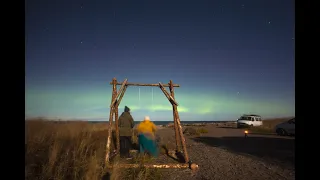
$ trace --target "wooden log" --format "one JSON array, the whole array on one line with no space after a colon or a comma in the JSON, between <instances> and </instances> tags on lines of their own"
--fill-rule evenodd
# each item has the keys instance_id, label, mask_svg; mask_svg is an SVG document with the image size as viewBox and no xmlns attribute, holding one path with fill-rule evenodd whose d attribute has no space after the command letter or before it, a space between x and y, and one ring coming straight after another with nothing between
<instances>
[{"instance_id":1,"label":"wooden log","mask_svg":"<svg viewBox=\"0 0 320 180\"><path fill-rule=\"evenodd\" d=\"M179 133L177 121L177 118L174 111L174 106L172 107L173 109L173 114L174 126L176 147L176 151L179 152L180 152L180 142L181 142L179 137ZM170 83L170 88L169 86L171 96L174 98L174 89L172 80L170 80L169 85Z\"/></svg>"},{"instance_id":2,"label":"wooden log","mask_svg":"<svg viewBox=\"0 0 320 180\"><path fill-rule=\"evenodd\" d=\"M109 121L108 134L108 135L106 147L106 160L105 158L106 164L109 164L110 154L110 148L112 132L112 125L114 110L114 106L110 107ZM114 82L112 96L111 102L113 102L113 99L114 101L117 93L116 87L117 88L115 84L117 83L117 82L116 78L113 78L113 84Z\"/></svg>"},{"instance_id":3,"label":"wooden log","mask_svg":"<svg viewBox=\"0 0 320 180\"><path fill-rule=\"evenodd\" d=\"M113 105L114 106L115 103L122 92L127 82L127 79L125 79L122 84L118 92L116 92L115 99L113 99L112 104L111 102L110 109Z\"/></svg>"},{"instance_id":4,"label":"wooden log","mask_svg":"<svg viewBox=\"0 0 320 180\"><path fill-rule=\"evenodd\" d=\"M151 84L137 83L128 83L127 81L126 85L129 86L159 86L159 84ZM178 84L173 84L173 87L180 87L180 85ZM168 87L171 85L167 84L163 84L163 87ZM115 85L123 85L121 84L123 83L119 82ZM110 86L111 85L114 83L110 82Z\"/></svg>"},{"instance_id":5,"label":"wooden log","mask_svg":"<svg viewBox=\"0 0 320 180\"><path fill-rule=\"evenodd\" d=\"M120 140L118 124L119 124L119 119L118 108L116 107L114 107L114 112L115 126L115 130L116 142L115 146L116 144L116 152L120 152ZM113 141L114 136L112 139Z\"/></svg>"},{"instance_id":6,"label":"wooden log","mask_svg":"<svg viewBox=\"0 0 320 180\"><path fill-rule=\"evenodd\" d=\"M106 167L111 168L115 168L113 167L120 168L138 168L142 167L149 168L160 168L164 169L173 168L179 168L177 169L184 168L190 168L190 165L186 163L182 164L125 164L109 165ZM195 165L197 169L200 166L196 165Z\"/></svg>"},{"instance_id":7,"label":"wooden log","mask_svg":"<svg viewBox=\"0 0 320 180\"><path fill-rule=\"evenodd\" d=\"M182 129L179 116L177 109L177 106L173 104L172 107L173 105L175 115L177 119L177 123L179 131L181 142L183 148L183 152L185 160L188 164L189 161L189 158L186 146L186 144Z\"/></svg>"},{"instance_id":8,"label":"wooden log","mask_svg":"<svg viewBox=\"0 0 320 180\"><path fill-rule=\"evenodd\" d=\"M124 95L126 91L127 87L126 85L122 91L122 93L121 93L119 98L116 102L116 107L118 107L119 106Z\"/></svg>"},{"instance_id":9,"label":"wooden log","mask_svg":"<svg viewBox=\"0 0 320 180\"><path fill-rule=\"evenodd\" d=\"M118 100L116 101L115 106L116 111L115 116L115 121L116 137L116 148L117 146L116 152L119 153L120 151L120 142L119 127L118 109L120 103L124 95L127 88L127 86L124 86L124 87L123 91L122 91L120 96Z\"/></svg>"},{"instance_id":10,"label":"wooden log","mask_svg":"<svg viewBox=\"0 0 320 180\"><path fill-rule=\"evenodd\" d=\"M161 90L162 90L164 94L168 99L169 101L177 106L178 106L178 104L175 100L167 91L161 83L162 82L159 82L159 86Z\"/></svg>"}]
</instances>

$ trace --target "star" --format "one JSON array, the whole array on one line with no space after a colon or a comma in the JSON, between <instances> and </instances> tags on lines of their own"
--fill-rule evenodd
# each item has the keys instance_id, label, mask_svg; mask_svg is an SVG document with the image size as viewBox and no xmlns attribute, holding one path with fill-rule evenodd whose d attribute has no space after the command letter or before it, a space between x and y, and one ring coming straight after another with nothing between
<instances>
[{"instance_id":1,"label":"star","mask_svg":"<svg viewBox=\"0 0 320 180\"><path fill-rule=\"evenodd\" d=\"M269 21L268 24L271 24L271 21Z\"/></svg>"},{"instance_id":2,"label":"star","mask_svg":"<svg viewBox=\"0 0 320 180\"><path fill-rule=\"evenodd\" d=\"M221 11L224 11L224 5L221 5Z\"/></svg>"},{"instance_id":3,"label":"star","mask_svg":"<svg viewBox=\"0 0 320 180\"><path fill-rule=\"evenodd\" d=\"M84 41L80 41L81 45L83 42Z\"/></svg>"},{"instance_id":4,"label":"star","mask_svg":"<svg viewBox=\"0 0 320 180\"><path fill-rule=\"evenodd\" d=\"M244 8L245 6L246 5L242 4L241 7Z\"/></svg>"}]
</instances>

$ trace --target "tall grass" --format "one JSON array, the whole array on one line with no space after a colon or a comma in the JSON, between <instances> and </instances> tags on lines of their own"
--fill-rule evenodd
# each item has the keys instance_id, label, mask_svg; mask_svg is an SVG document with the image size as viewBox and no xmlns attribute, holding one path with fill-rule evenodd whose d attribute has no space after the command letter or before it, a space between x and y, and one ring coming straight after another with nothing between
<instances>
[{"instance_id":1,"label":"tall grass","mask_svg":"<svg viewBox=\"0 0 320 180\"><path fill-rule=\"evenodd\" d=\"M104 162L107 133L107 126L103 124L90 124L83 122L56 123L38 120L36 121L26 121L26 143L25 162L26 179L99 179L103 176L104 170L103 166Z\"/></svg>"},{"instance_id":2,"label":"tall grass","mask_svg":"<svg viewBox=\"0 0 320 180\"><path fill-rule=\"evenodd\" d=\"M128 169L124 170L115 168L111 170L104 167L105 156L106 152L106 145L108 133L108 125L104 123L93 124L85 122L53 122L42 120L31 120L26 122L26 139L25 162L25 179L46 179L65 180L63 179L74 180L72 179L83 180L120 179L159 179L160 175L157 170L142 169ZM114 149L114 143L111 144L111 149ZM111 175L108 179L107 174ZM119 163L116 160L115 164Z\"/></svg>"},{"instance_id":3,"label":"tall grass","mask_svg":"<svg viewBox=\"0 0 320 180\"><path fill-rule=\"evenodd\" d=\"M289 117L287 118L283 118L269 119L263 120L263 125L261 126L254 127L250 127L250 132L255 133L275 133L275 129L274 129L276 125L281 123L287 121L293 117Z\"/></svg>"}]
</instances>

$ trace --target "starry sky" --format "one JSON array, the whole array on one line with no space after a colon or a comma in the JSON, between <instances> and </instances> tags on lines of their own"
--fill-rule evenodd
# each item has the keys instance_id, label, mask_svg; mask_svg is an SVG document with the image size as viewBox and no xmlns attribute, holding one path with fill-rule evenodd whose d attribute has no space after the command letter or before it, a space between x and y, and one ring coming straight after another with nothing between
<instances>
[{"instance_id":1,"label":"starry sky","mask_svg":"<svg viewBox=\"0 0 320 180\"><path fill-rule=\"evenodd\" d=\"M168 83L170 79L181 87L174 89L181 121L214 120L234 120L243 114L250 113L260 114L263 118L294 116L295 110L294 30L295 26L294 11L294 1L284 0L200 0L196 1L164 0L159 1L135 0L28 0L26 4L25 25L25 56L26 60L25 95L25 118L38 117L91 120L108 120L112 86L109 84L114 76L121 82L127 78L128 82L149 83ZM154 121L172 121L172 106L158 87L137 87L129 86L119 108L121 114L125 105L131 108L134 119L138 121L147 115Z\"/></svg>"}]
</instances>

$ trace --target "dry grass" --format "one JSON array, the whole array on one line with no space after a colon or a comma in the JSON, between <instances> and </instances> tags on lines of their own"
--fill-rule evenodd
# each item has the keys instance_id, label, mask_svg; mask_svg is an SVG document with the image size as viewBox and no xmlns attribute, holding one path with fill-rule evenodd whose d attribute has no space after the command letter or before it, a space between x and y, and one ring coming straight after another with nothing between
<instances>
[{"instance_id":1,"label":"dry grass","mask_svg":"<svg viewBox=\"0 0 320 180\"><path fill-rule=\"evenodd\" d=\"M205 128L198 128L197 131L198 133L203 134L208 133L208 130Z\"/></svg>"},{"instance_id":2,"label":"dry grass","mask_svg":"<svg viewBox=\"0 0 320 180\"><path fill-rule=\"evenodd\" d=\"M108 130L108 125L104 123L99 123L95 124L84 122L53 122L41 120L37 120L35 121L26 121L26 139L25 162L25 179L54 179L61 180L66 179L70 180L74 179L81 180L89 180L107 179L104 174L111 173L111 179L152 179L159 179L160 175L157 170L141 169L130 169L126 170L116 169L117 168L111 170L104 168L105 153ZM112 149L114 148L112 142Z\"/></svg>"},{"instance_id":3,"label":"dry grass","mask_svg":"<svg viewBox=\"0 0 320 180\"><path fill-rule=\"evenodd\" d=\"M283 118L269 119L263 120L263 125L261 126L255 127L251 127L250 130L251 132L262 133L275 133L274 129L276 125L286 121L292 118L293 117L289 117L287 118Z\"/></svg>"},{"instance_id":4,"label":"dry grass","mask_svg":"<svg viewBox=\"0 0 320 180\"><path fill-rule=\"evenodd\" d=\"M108 125L105 123L99 123L95 124L84 122L62 122L56 123L48 121L39 120L33 121L26 121L26 139L25 162L25 179L53 179L62 180L66 179L70 180L74 179L81 180L97 180L104 179L105 174L107 173L111 174L111 179L161 179L163 174L157 169L147 169L143 168L139 169L129 169L125 170L115 168L111 170L104 168L105 154L108 130ZM290 118L281 119L265 120L263 125L259 131L266 131L272 129L277 124ZM140 164L143 160L139 159L134 162ZM205 133L207 129L204 129L200 132ZM114 148L112 143L111 148ZM115 163L118 163L116 159Z\"/></svg>"},{"instance_id":5,"label":"dry grass","mask_svg":"<svg viewBox=\"0 0 320 180\"><path fill-rule=\"evenodd\" d=\"M91 124L84 122L76 122L58 123L38 120L36 121L26 121L26 140L27 146L25 154L26 165L25 163L26 179L101 179L104 172L103 166L105 154L107 128L106 124Z\"/></svg>"},{"instance_id":6,"label":"dry grass","mask_svg":"<svg viewBox=\"0 0 320 180\"><path fill-rule=\"evenodd\" d=\"M117 179L121 179L128 180L128 179L133 180L158 180L163 179L162 176L161 170L159 169L149 169L142 167L141 168L137 168L127 169L124 170L119 168L115 168L112 170L111 177L109 177L113 180ZM133 159L129 162L126 163L129 163L135 164L138 163L145 163L152 162L152 160L150 157L146 156L141 156L143 157L138 157L137 159ZM116 159L114 165L115 163L115 165L119 163L119 159Z\"/></svg>"}]
</instances>

